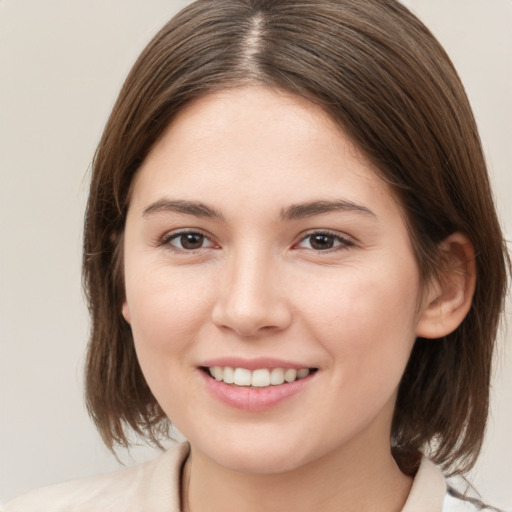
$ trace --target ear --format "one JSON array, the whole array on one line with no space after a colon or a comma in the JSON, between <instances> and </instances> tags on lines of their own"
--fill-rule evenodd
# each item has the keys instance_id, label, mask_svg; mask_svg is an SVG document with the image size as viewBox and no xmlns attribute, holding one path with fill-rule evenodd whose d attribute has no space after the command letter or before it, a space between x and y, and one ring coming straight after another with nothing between
<instances>
[{"instance_id":1,"label":"ear","mask_svg":"<svg viewBox=\"0 0 512 512\"><path fill-rule=\"evenodd\" d=\"M426 291L416 331L417 336L427 338L439 338L447 335L454 331L461 323L470 309L476 284L476 270L474 250L473 245L465 235L457 232L446 238L440 245L442 264L439 274L429 285Z\"/></svg>"},{"instance_id":2,"label":"ear","mask_svg":"<svg viewBox=\"0 0 512 512\"><path fill-rule=\"evenodd\" d=\"M122 309L122 314L127 323L130 324L131 322L131 316L129 308L127 303L126 300L123 302Z\"/></svg>"}]
</instances>

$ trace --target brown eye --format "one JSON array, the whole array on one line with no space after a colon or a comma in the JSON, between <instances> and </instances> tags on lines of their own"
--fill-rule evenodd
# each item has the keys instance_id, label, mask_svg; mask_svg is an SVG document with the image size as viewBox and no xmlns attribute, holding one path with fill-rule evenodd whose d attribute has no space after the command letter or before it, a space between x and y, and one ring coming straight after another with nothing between
<instances>
[{"instance_id":1,"label":"brown eye","mask_svg":"<svg viewBox=\"0 0 512 512\"><path fill-rule=\"evenodd\" d=\"M174 248L183 251L191 251L200 249L212 246L211 242L206 236L201 233L197 232L179 232L181 233L176 233L164 240L164 244L168 244Z\"/></svg>"},{"instance_id":2,"label":"brown eye","mask_svg":"<svg viewBox=\"0 0 512 512\"><path fill-rule=\"evenodd\" d=\"M205 236L197 233L189 233L181 235L179 238L180 242L182 248L189 250L193 250L202 247L204 240Z\"/></svg>"},{"instance_id":3,"label":"brown eye","mask_svg":"<svg viewBox=\"0 0 512 512\"><path fill-rule=\"evenodd\" d=\"M310 241L310 245L313 249L318 250L325 250L334 247L335 237L331 235L321 234L316 234L309 237Z\"/></svg>"},{"instance_id":4,"label":"brown eye","mask_svg":"<svg viewBox=\"0 0 512 512\"><path fill-rule=\"evenodd\" d=\"M327 251L331 249L335 250L340 249L345 249L354 245L353 241L345 237L340 234L320 231L318 232L311 233L305 236L298 245L299 248L309 249L316 251Z\"/></svg>"}]
</instances>

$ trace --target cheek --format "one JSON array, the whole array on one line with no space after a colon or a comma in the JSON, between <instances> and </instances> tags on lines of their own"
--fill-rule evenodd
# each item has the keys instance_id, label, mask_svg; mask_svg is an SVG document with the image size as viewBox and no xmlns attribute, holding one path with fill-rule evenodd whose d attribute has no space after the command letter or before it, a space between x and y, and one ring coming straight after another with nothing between
<instances>
[{"instance_id":1,"label":"cheek","mask_svg":"<svg viewBox=\"0 0 512 512\"><path fill-rule=\"evenodd\" d=\"M419 283L419 277L414 264L410 263L403 266L384 265L380 268L376 266L358 271L342 272L326 286L320 287L313 293L308 293L304 309L308 314L307 319L308 327L331 355L333 362L343 361L342 367L354 372L371 370L376 373L384 373L383 367L391 368L393 373L402 371L408 359L415 337L416 317Z\"/></svg>"},{"instance_id":2,"label":"cheek","mask_svg":"<svg viewBox=\"0 0 512 512\"><path fill-rule=\"evenodd\" d=\"M171 272L167 269L158 268L133 274L141 277L131 282L127 279L126 290L131 319L131 326L138 360L146 380L156 399L169 418L186 418L194 408L194 389L184 388L183 383L188 379L193 368L191 357L209 311L211 299L211 289L179 272ZM187 399L183 398L186 390Z\"/></svg>"},{"instance_id":3,"label":"cheek","mask_svg":"<svg viewBox=\"0 0 512 512\"><path fill-rule=\"evenodd\" d=\"M133 281L126 281L126 292L135 344L140 359L144 359L146 355L153 354L157 357L166 353L176 354L186 349L195 339L211 306L212 299L211 294L212 286L206 286L200 283L208 283L208 279L199 280L191 278L186 272L181 272L164 267L138 273L139 278Z\"/></svg>"}]
</instances>

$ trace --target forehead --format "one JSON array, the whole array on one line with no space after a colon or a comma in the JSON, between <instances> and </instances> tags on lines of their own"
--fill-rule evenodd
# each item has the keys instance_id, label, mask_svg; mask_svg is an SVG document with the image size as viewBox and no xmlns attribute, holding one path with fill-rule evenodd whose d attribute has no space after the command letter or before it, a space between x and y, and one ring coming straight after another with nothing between
<instances>
[{"instance_id":1,"label":"forehead","mask_svg":"<svg viewBox=\"0 0 512 512\"><path fill-rule=\"evenodd\" d=\"M305 99L288 93L259 86L251 86L212 93L191 102L173 119L140 168L133 185L133 200L156 201L163 194L179 195L181 199L197 199L196 195L209 194L213 200L229 199L229 207L245 200L247 207L255 202L271 207L271 203L302 202L312 196L325 199L340 195L354 202L394 202L392 191L378 176L369 162L342 131L321 108Z\"/></svg>"}]
</instances>

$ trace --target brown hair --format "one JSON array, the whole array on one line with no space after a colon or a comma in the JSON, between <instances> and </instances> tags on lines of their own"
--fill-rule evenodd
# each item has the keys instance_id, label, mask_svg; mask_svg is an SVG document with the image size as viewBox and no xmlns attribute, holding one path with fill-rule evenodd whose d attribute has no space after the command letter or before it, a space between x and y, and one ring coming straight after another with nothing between
<instances>
[{"instance_id":1,"label":"brown hair","mask_svg":"<svg viewBox=\"0 0 512 512\"><path fill-rule=\"evenodd\" d=\"M217 90L258 82L299 95L322 107L345 131L397 193L405 213L421 274L425 280L439 269L439 243L456 230L467 234L476 251L477 283L471 310L455 332L438 340L417 339L400 386L392 428L392 441L404 472L422 450L448 471L459 472L469 469L479 453L487 419L493 350L506 288L508 256L496 215L477 128L464 89L446 53L425 26L396 0L198 0L179 13L152 39L131 70L116 102L95 156L85 225L83 275L92 318L92 329L86 367L86 403L107 446L128 445L127 427L157 444L170 425L147 385L137 361L131 331L120 312L124 296L122 257L122 238L132 180L143 160L178 111L193 99Z\"/></svg>"}]
</instances>

